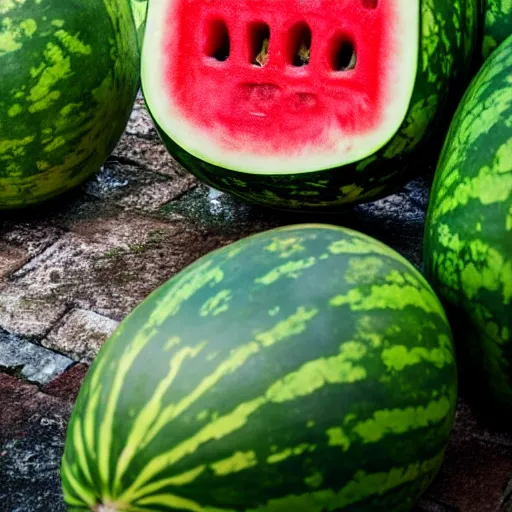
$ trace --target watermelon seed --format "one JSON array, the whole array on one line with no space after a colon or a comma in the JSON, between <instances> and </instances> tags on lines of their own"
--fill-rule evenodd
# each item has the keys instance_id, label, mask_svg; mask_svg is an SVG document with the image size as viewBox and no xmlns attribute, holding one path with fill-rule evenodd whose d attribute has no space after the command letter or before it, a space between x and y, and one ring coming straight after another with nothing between
<instances>
[{"instance_id":1,"label":"watermelon seed","mask_svg":"<svg viewBox=\"0 0 512 512\"><path fill-rule=\"evenodd\" d=\"M218 20L211 20L207 28L207 32L205 52L207 56L215 59L218 61L226 61L230 54L230 39L227 27L224 21L216 19Z\"/></svg>"},{"instance_id":2,"label":"watermelon seed","mask_svg":"<svg viewBox=\"0 0 512 512\"><path fill-rule=\"evenodd\" d=\"M362 0L362 6L368 9L376 9L378 5L378 0Z\"/></svg>"},{"instance_id":3,"label":"watermelon seed","mask_svg":"<svg viewBox=\"0 0 512 512\"><path fill-rule=\"evenodd\" d=\"M298 67L308 65L310 60L312 37L311 30L307 24L302 22L295 25L290 32L290 63L294 66Z\"/></svg>"},{"instance_id":4,"label":"watermelon seed","mask_svg":"<svg viewBox=\"0 0 512 512\"><path fill-rule=\"evenodd\" d=\"M338 38L333 45L331 57L331 65L333 70L338 71L344 71L354 69L357 61L356 52L353 43L345 38Z\"/></svg>"},{"instance_id":5,"label":"watermelon seed","mask_svg":"<svg viewBox=\"0 0 512 512\"><path fill-rule=\"evenodd\" d=\"M267 64L269 56L270 30L269 26L265 23L259 22L249 24L248 30L249 34L250 52L250 60L253 65L260 66L264 66Z\"/></svg>"}]
</instances>

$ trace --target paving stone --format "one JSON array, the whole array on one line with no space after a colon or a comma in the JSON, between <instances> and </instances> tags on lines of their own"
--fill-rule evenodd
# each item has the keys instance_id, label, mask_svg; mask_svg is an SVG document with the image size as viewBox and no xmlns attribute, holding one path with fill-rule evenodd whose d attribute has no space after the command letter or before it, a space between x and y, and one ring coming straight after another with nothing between
<instances>
[{"instance_id":1,"label":"paving stone","mask_svg":"<svg viewBox=\"0 0 512 512\"><path fill-rule=\"evenodd\" d=\"M73 403L78 394L81 385L89 367L84 364L75 364L40 389L45 393Z\"/></svg>"},{"instance_id":2,"label":"paving stone","mask_svg":"<svg viewBox=\"0 0 512 512\"><path fill-rule=\"evenodd\" d=\"M223 235L234 241L254 233L289 223L295 222L288 213L277 213L272 210L244 203L230 195L216 190L205 185L201 184L183 195L179 200L170 202L161 208L160 212L163 217L168 219L181 218L193 223L196 228Z\"/></svg>"},{"instance_id":3,"label":"paving stone","mask_svg":"<svg viewBox=\"0 0 512 512\"><path fill-rule=\"evenodd\" d=\"M413 510L413 512L458 512L458 509L447 505L423 498Z\"/></svg>"},{"instance_id":4,"label":"paving stone","mask_svg":"<svg viewBox=\"0 0 512 512\"><path fill-rule=\"evenodd\" d=\"M504 491L512 473L512 449L502 445L482 441L475 436L478 432L478 423L476 417L462 398L458 404L456 422L447 452L445 461L435 481L427 492L426 497L453 507L457 510L463 512L495 512L499 506Z\"/></svg>"},{"instance_id":5,"label":"paving stone","mask_svg":"<svg viewBox=\"0 0 512 512\"><path fill-rule=\"evenodd\" d=\"M96 356L104 342L112 333L117 326L118 322L89 310L78 309L74 309L63 318L60 323L49 332L46 338L42 340L42 345L66 354L75 360L85 362L90 364Z\"/></svg>"},{"instance_id":6,"label":"paving stone","mask_svg":"<svg viewBox=\"0 0 512 512\"><path fill-rule=\"evenodd\" d=\"M34 226L29 223L19 222L12 222L11 219L0 221L0 279L7 278L14 272L20 268L32 258L57 240L61 231L43 222L36 222Z\"/></svg>"},{"instance_id":7,"label":"paving stone","mask_svg":"<svg viewBox=\"0 0 512 512\"><path fill-rule=\"evenodd\" d=\"M0 241L0 279L4 278L8 276L27 262L29 257L25 251L15 246Z\"/></svg>"},{"instance_id":8,"label":"paving stone","mask_svg":"<svg viewBox=\"0 0 512 512\"><path fill-rule=\"evenodd\" d=\"M30 381L45 384L61 373L74 362L71 359L51 351L10 334L0 331L0 367L18 369L23 377Z\"/></svg>"},{"instance_id":9,"label":"paving stone","mask_svg":"<svg viewBox=\"0 0 512 512\"><path fill-rule=\"evenodd\" d=\"M41 393L36 386L27 384L11 376L0 374L0 402L2 406L0 418L0 510L8 512L64 512L66 509L63 503L59 472L67 424L71 411L71 403Z\"/></svg>"},{"instance_id":10,"label":"paving stone","mask_svg":"<svg viewBox=\"0 0 512 512\"><path fill-rule=\"evenodd\" d=\"M197 183L196 179L186 171L171 157L156 131L150 116L145 108L143 99L139 98L136 104L125 132L112 154L112 159L117 159L125 164L137 165L151 171L157 172L176 179L189 186Z\"/></svg>"},{"instance_id":11,"label":"paving stone","mask_svg":"<svg viewBox=\"0 0 512 512\"><path fill-rule=\"evenodd\" d=\"M35 290L30 288L20 287L16 284L4 283L0 287L0 328L10 332L24 336L42 337L55 324L65 311L67 306L62 298L43 288Z\"/></svg>"},{"instance_id":12,"label":"paving stone","mask_svg":"<svg viewBox=\"0 0 512 512\"><path fill-rule=\"evenodd\" d=\"M182 194L192 186L193 180L177 177L172 178L153 172L149 171L144 168L127 165L122 165L118 162L110 161L103 167L102 171L98 173L84 185L85 192L103 200L112 200L118 205L125 208L142 210L150 212L158 210L161 206Z\"/></svg>"},{"instance_id":13,"label":"paving stone","mask_svg":"<svg viewBox=\"0 0 512 512\"><path fill-rule=\"evenodd\" d=\"M21 214L15 216L11 211L9 220L0 221L0 241L7 242L24 251L27 257L31 258L39 254L52 244L63 234L62 230L50 224L45 220L40 220L36 212L28 213L28 219L26 211ZM13 217L25 216L26 220L22 221L13 220Z\"/></svg>"},{"instance_id":14,"label":"paving stone","mask_svg":"<svg viewBox=\"0 0 512 512\"><path fill-rule=\"evenodd\" d=\"M142 94L139 94L137 98L126 129L124 134L135 135L141 138L158 138L158 135L153 123L150 115L145 107L145 103Z\"/></svg>"},{"instance_id":15,"label":"paving stone","mask_svg":"<svg viewBox=\"0 0 512 512\"><path fill-rule=\"evenodd\" d=\"M166 148L157 136L142 139L135 135L125 134L112 154L112 158L122 163L140 166L146 169L172 178L179 179L190 185L197 184L196 178L186 170L172 158Z\"/></svg>"}]
</instances>

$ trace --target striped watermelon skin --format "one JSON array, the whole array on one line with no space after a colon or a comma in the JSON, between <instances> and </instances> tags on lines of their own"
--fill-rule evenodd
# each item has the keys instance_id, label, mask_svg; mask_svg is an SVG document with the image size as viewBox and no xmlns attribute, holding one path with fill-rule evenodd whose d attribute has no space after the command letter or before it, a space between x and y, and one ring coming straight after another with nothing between
<instances>
[{"instance_id":1,"label":"striped watermelon skin","mask_svg":"<svg viewBox=\"0 0 512 512\"><path fill-rule=\"evenodd\" d=\"M485 10L483 34L482 56L485 60L491 53L498 46L510 35L512 35L512 2L509 0L485 0Z\"/></svg>"},{"instance_id":2,"label":"striped watermelon skin","mask_svg":"<svg viewBox=\"0 0 512 512\"><path fill-rule=\"evenodd\" d=\"M407 115L399 129L381 149L361 161L335 168L295 174L255 174L233 171L202 160L192 155L172 140L152 117L161 138L174 159L203 182L214 188L231 194L247 202L281 210L296 211L339 211L355 204L371 201L387 196L399 189L419 172L418 160L423 160L424 155L417 155L420 149L431 152L430 148L425 146L436 132L443 129L452 113L450 106L457 103L469 81L470 71L477 42L477 25L480 0L421 0L420 30L421 34L415 84Z\"/></svg>"},{"instance_id":3,"label":"striped watermelon skin","mask_svg":"<svg viewBox=\"0 0 512 512\"><path fill-rule=\"evenodd\" d=\"M132 109L139 83L139 50L129 0L22 0L24 1L0 1L0 209L23 207L52 198L76 186L99 169L122 135Z\"/></svg>"},{"instance_id":4,"label":"striped watermelon skin","mask_svg":"<svg viewBox=\"0 0 512 512\"><path fill-rule=\"evenodd\" d=\"M453 314L453 326L461 345L460 354L465 357L470 379L477 384L486 402L499 403L497 410L512 412L512 91L512 35L493 52L469 87L454 118L439 161L431 194L425 233L425 271L429 281Z\"/></svg>"},{"instance_id":5,"label":"striped watermelon skin","mask_svg":"<svg viewBox=\"0 0 512 512\"><path fill-rule=\"evenodd\" d=\"M158 289L131 313L100 351L83 384L70 421L62 467L65 502L74 510L92 510L244 512L408 511L439 469L453 422L457 389L457 374L450 328L440 303L425 280L405 259L383 244L354 231L323 225L303 225L281 228L254 235L202 257Z\"/></svg>"}]
</instances>

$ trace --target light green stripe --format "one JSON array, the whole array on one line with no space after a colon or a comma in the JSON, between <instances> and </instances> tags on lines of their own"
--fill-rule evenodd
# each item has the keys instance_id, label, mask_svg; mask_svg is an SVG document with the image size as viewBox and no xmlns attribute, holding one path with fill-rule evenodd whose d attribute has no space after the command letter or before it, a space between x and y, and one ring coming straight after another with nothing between
<instances>
[{"instance_id":1,"label":"light green stripe","mask_svg":"<svg viewBox=\"0 0 512 512\"><path fill-rule=\"evenodd\" d=\"M331 243L328 248L328 252L334 255L345 254L380 254L400 263L403 263L401 257L389 248L383 245L376 243L376 241L370 238L355 236L353 236L349 239L344 239Z\"/></svg>"},{"instance_id":2,"label":"light green stripe","mask_svg":"<svg viewBox=\"0 0 512 512\"><path fill-rule=\"evenodd\" d=\"M412 430L421 429L440 422L447 418L452 408L450 400L444 396L436 400L429 402L426 406L410 407L402 409L385 409L374 412L372 418L360 422L354 426L352 430L360 437L363 443L374 443L380 440L385 436L391 434L402 434Z\"/></svg>"},{"instance_id":3,"label":"light green stripe","mask_svg":"<svg viewBox=\"0 0 512 512\"><path fill-rule=\"evenodd\" d=\"M378 309L383 309L402 310L409 306L420 308L428 313L441 313L440 306L436 298L431 292L426 289L408 285L385 284L371 286L370 293L365 293L358 288L351 289L347 294L334 296L328 303L332 306L338 307L340 306L349 305L352 311L368 311Z\"/></svg>"},{"instance_id":4,"label":"light green stripe","mask_svg":"<svg viewBox=\"0 0 512 512\"><path fill-rule=\"evenodd\" d=\"M67 463L63 463L61 471L62 469L63 476L67 481L71 487L76 496L77 496L84 502L80 505L86 504L92 508L96 504L96 500L93 494L91 494L90 490L84 487L80 482L74 475L71 467Z\"/></svg>"},{"instance_id":5,"label":"light green stripe","mask_svg":"<svg viewBox=\"0 0 512 512\"><path fill-rule=\"evenodd\" d=\"M304 443L294 447L287 448L281 451L270 455L267 459L267 464L274 464L279 463L291 457L299 456L306 452L306 451L311 452L315 451L316 445Z\"/></svg>"},{"instance_id":6,"label":"light green stripe","mask_svg":"<svg viewBox=\"0 0 512 512\"><path fill-rule=\"evenodd\" d=\"M435 207L433 220L469 203L470 200L477 200L483 205L488 205L493 203L506 201L512 193L512 170L510 163L512 160L512 136L496 150L491 167L486 166L480 169L477 176L470 178L466 178L458 183L453 189L450 194L445 196Z\"/></svg>"},{"instance_id":7,"label":"light green stripe","mask_svg":"<svg viewBox=\"0 0 512 512\"><path fill-rule=\"evenodd\" d=\"M159 480L142 488L143 489L136 493L132 497L131 502L134 502L147 495L152 495L157 491L168 486L182 486L191 483L201 475L206 470L206 465L202 465L183 473L167 478Z\"/></svg>"},{"instance_id":8,"label":"light green stripe","mask_svg":"<svg viewBox=\"0 0 512 512\"><path fill-rule=\"evenodd\" d=\"M295 254L304 252L306 249L301 243L303 240L299 237L293 237L289 238L274 238L270 244L265 247L266 251L279 254L279 258L288 258Z\"/></svg>"},{"instance_id":9,"label":"light green stripe","mask_svg":"<svg viewBox=\"0 0 512 512\"><path fill-rule=\"evenodd\" d=\"M246 512L281 512L285 511L304 512L322 512L336 510L342 510L348 506L371 497L382 495L394 488L413 481L438 469L445 455L442 451L439 455L425 461L414 463L404 467L392 468L389 472L373 473L369 474L361 470L355 473L353 479L337 492L329 489L314 491L299 495L290 495L280 498L270 500L262 506L246 510Z\"/></svg>"},{"instance_id":10,"label":"light green stripe","mask_svg":"<svg viewBox=\"0 0 512 512\"><path fill-rule=\"evenodd\" d=\"M409 348L404 345L394 345L388 348L383 349L381 355L382 360L388 370L396 371L400 371L407 367L415 365L424 362L430 363L439 368L454 362L454 354L450 338L446 335L438 334L439 346L429 349L423 346L417 346Z\"/></svg>"},{"instance_id":11,"label":"light green stripe","mask_svg":"<svg viewBox=\"0 0 512 512\"><path fill-rule=\"evenodd\" d=\"M259 284L268 285L272 284L284 277L285 278L297 279L302 275L302 271L310 268L315 265L316 261L314 257L308 257L310 258L294 261L290 261L275 268L263 276L255 279L255 283Z\"/></svg>"},{"instance_id":12,"label":"light green stripe","mask_svg":"<svg viewBox=\"0 0 512 512\"><path fill-rule=\"evenodd\" d=\"M328 437L328 446L340 446L344 452L348 450L350 446L351 442L349 438L345 432L342 427L332 427L327 430L326 433Z\"/></svg>"},{"instance_id":13,"label":"light green stripe","mask_svg":"<svg viewBox=\"0 0 512 512\"><path fill-rule=\"evenodd\" d=\"M251 450L246 452L237 451L231 456L213 463L210 465L212 469L217 476L223 476L241 471L257 465L258 463L257 457L255 452Z\"/></svg>"},{"instance_id":14,"label":"light green stripe","mask_svg":"<svg viewBox=\"0 0 512 512\"><path fill-rule=\"evenodd\" d=\"M251 401L243 403L236 407L232 412L213 421L204 427L197 433L188 439L180 443L172 449L159 455L151 460L140 472L138 476L132 484L123 494L120 499L125 502L132 502L138 490L143 491L144 484L156 476L162 471L171 466L187 455L196 451L199 446L211 440L219 439L243 427L247 422L250 415L265 404L265 398L259 397Z\"/></svg>"},{"instance_id":15,"label":"light green stripe","mask_svg":"<svg viewBox=\"0 0 512 512\"><path fill-rule=\"evenodd\" d=\"M88 462L88 457L85 450L84 442L82 434L82 425L79 417L74 419L72 435L73 433L73 445L74 451L77 456L77 462L79 466L86 478L88 482L92 487L93 481L91 475Z\"/></svg>"},{"instance_id":16,"label":"light green stripe","mask_svg":"<svg viewBox=\"0 0 512 512\"><path fill-rule=\"evenodd\" d=\"M209 298L203 305L200 310L200 316L204 317L209 315L216 316L228 310L229 308L229 304L232 299L231 290L227 289L223 289L218 292L215 296Z\"/></svg>"},{"instance_id":17,"label":"light green stripe","mask_svg":"<svg viewBox=\"0 0 512 512\"><path fill-rule=\"evenodd\" d=\"M459 275L463 293L469 300L474 300L481 289L497 292L501 287L503 291L503 303L508 304L512 299L512 261L499 251L481 239L462 240L457 233L453 234L447 224L438 223L436 236L439 244L446 249L445 254L448 263L438 262L438 271L440 279L446 284L458 287L458 279ZM470 260L461 260L459 255L465 248L468 253Z\"/></svg>"},{"instance_id":18,"label":"light green stripe","mask_svg":"<svg viewBox=\"0 0 512 512\"><path fill-rule=\"evenodd\" d=\"M203 512L238 512L234 509L229 509L204 506L194 501L174 495L167 494L157 495L141 499L138 503L143 506L162 506L169 507L178 511Z\"/></svg>"},{"instance_id":19,"label":"light green stripe","mask_svg":"<svg viewBox=\"0 0 512 512\"><path fill-rule=\"evenodd\" d=\"M279 403L293 400L300 397L310 395L327 384L334 384L351 383L363 380L367 377L366 369L362 366L354 365L351 361L361 359L367 351L363 344L354 342L348 342L340 346L340 355L310 361L306 363L296 371L288 374L271 385L266 393L267 399L272 402ZM353 353L354 346L358 347L359 352Z\"/></svg>"},{"instance_id":20,"label":"light green stripe","mask_svg":"<svg viewBox=\"0 0 512 512\"><path fill-rule=\"evenodd\" d=\"M265 347L271 346L276 343L302 333L306 331L309 321L313 319L319 312L319 310L315 308L308 309L303 307L298 307L295 314L276 324L274 327L267 331L260 333L255 336L256 341L260 342Z\"/></svg>"},{"instance_id":21,"label":"light green stripe","mask_svg":"<svg viewBox=\"0 0 512 512\"><path fill-rule=\"evenodd\" d=\"M95 433L96 423L98 420L97 411L100 401L102 389L100 385L94 392L89 399L84 417L84 433L86 440L86 447L89 457L96 458L96 438Z\"/></svg>"},{"instance_id":22,"label":"light green stripe","mask_svg":"<svg viewBox=\"0 0 512 512\"><path fill-rule=\"evenodd\" d=\"M205 347L206 343L202 343L195 347L186 347L178 351L171 359L169 363L170 370L166 377L161 380L152 396L137 416L134 422L125 446L119 457L115 475L114 486L114 494L121 488L121 480L130 463L140 447L151 426L157 419L162 410L164 397L173 383L181 368L186 359L196 357L201 351Z\"/></svg>"}]
</instances>

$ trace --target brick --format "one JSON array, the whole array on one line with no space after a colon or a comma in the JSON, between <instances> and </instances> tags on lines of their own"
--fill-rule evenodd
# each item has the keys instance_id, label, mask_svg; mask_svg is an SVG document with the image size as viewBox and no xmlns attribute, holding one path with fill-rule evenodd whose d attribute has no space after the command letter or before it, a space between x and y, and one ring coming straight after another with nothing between
<instances>
[{"instance_id":1,"label":"brick","mask_svg":"<svg viewBox=\"0 0 512 512\"><path fill-rule=\"evenodd\" d=\"M84 185L86 192L101 200L112 201L121 207L132 210L136 209L149 212L157 211L163 205L184 193L193 185L193 181L187 178L170 178L143 168L130 165L122 165L118 162L110 161L105 164L104 168Z\"/></svg>"},{"instance_id":2,"label":"brick","mask_svg":"<svg viewBox=\"0 0 512 512\"><path fill-rule=\"evenodd\" d=\"M46 394L49 395L71 402L71 403L75 401L84 378L88 370L88 366L84 364L76 364L44 386L40 389Z\"/></svg>"},{"instance_id":3,"label":"brick","mask_svg":"<svg viewBox=\"0 0 512 512\"><path fill-rule=\"evenodd\" d=\"M4 278L8 276L27 262L29 258L28 253L24 250L15 246L0 241L0 279Z\"/></svg>"},{"instance_id":4,"label":"brick","mask_svg":"<svg viewBox=\"0 0 512 512\"><path fill-rule=\"evenodd\" d=\"M470 408L461 399L457 413L457 419L446 455L445 461L438 476L426 494L427 498L449 505L462 512L494 512L499 505L503 492L512 472L512 450L505 446L482 441L477 436L479 432L478 424L474 415Z\"/></svg>"},{"instance_id":5,"label":"brick","mask_svg":"<svg viewBox=\"0 0 512 512\"><path fill-rule=\"evenodd\" d=\"M66 354L75 360L85 362L90 364L96 356L104 342L112 333L117 326L118 322L89 310L78 309L74 309L63 318L60 323L49 332L46 338L42 340L42 345Z\"/></svg>"},{"instance_id":6,"label":"brick","mask_svg":"<svg viewBox=\"0 0 512 512\"><path fill-rule=\"evenodd\" d=\"M423 498L413 510L413 512L457 512L459 509L435 501Z\"/></svg>"},{"instance_id":7,"label":"brick","mask_svg":"<svg viewBox=\"0 0 512 512\"><path fill-rule=\"evenodd\" d=\"M0 417L0 443L4 442L8 439L16 439L22 437L26 434L26 428L31 419L44 417L48 411L63 412L67 418L71 409L70 405L55 397L50 396L40 392L37 386L32 384L27 383L15 377L6 374L0 373L0 403L2 406Z\"/></svg>"},{"instance_id":8,"label":"brick","mask_svg":"<svg viewBox=\"0 0 512 512\"><path fill-rule=\"evenodd\" d=\"M31 287L21 287L15 284L4 284L3 288L0 284L0 328L19 335L26 336L42 337L60 317L66 309L66 302L60 297L55 295L49 290L44 288L40 289Z\"/></svg>"},{"instance_id":9,"label":"brick","mask_svg":"<svg viewBox=\"0 0 512 512\"><path fill-rule=\"evenodd\" d=\"M7 368L16 368L27 380L41 384L45 384L61 373L72 364L73 360L25 340L4 332L0 332L0 366Z\"/></svg>"},{"instance_id":10,"label":"brick","mask_svg":"<svg viewBox=\"0 0 512 512\"><path fill-rule=\"evenodd\" d=\"M41 220L34 215L34 219L30 217L26 220L22 221L14 221L10 219L0 223L0 241L7 242L20 249L30 258L36 256L57 241L59 237L63 234L62 230L52 225L46 220Z\"/></svg>"}]
</instances>

